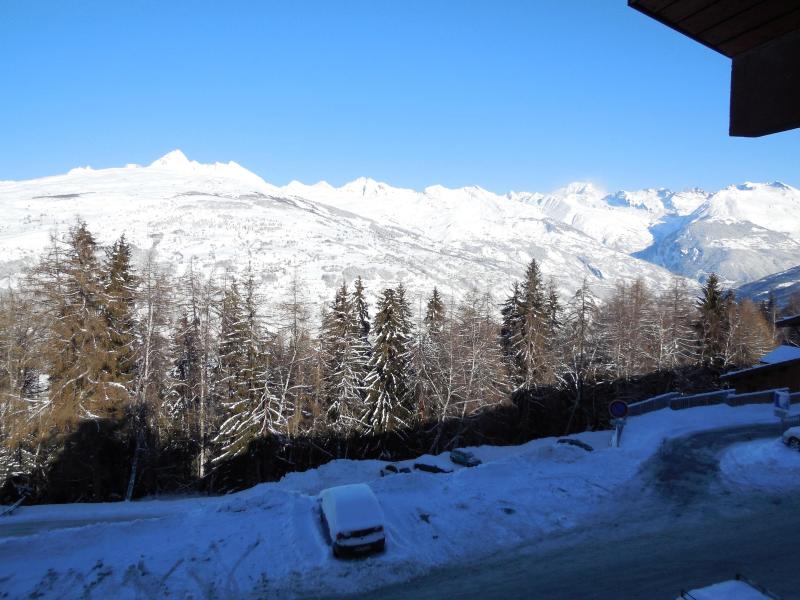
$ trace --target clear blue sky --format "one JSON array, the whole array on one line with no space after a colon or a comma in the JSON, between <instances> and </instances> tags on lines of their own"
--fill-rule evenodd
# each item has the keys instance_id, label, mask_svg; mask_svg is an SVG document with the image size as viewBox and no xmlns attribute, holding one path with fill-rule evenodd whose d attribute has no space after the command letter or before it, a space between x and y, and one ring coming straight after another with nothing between
<instances>
[{"instance_id":1,"label":"clear blue sky","mask_svg":"<svg viewBox=\"0 0 800 600\"><path fill-rule=\"evenodd\" d=\"M627 8L625 0L486 0L156 1L6 0L0 5L0 180L37 177L88 164L96 168L148 162L177 147L199 162L235 160L273 183L327 180L337 185L363 175L408 187L480 185L494 191L549 190L574 180L591 180L609 189L657 186L715 188L746 180L800 182L800 134L796 131L754 140L727 137L729 60Z\"/></svg>"}]
</instances>

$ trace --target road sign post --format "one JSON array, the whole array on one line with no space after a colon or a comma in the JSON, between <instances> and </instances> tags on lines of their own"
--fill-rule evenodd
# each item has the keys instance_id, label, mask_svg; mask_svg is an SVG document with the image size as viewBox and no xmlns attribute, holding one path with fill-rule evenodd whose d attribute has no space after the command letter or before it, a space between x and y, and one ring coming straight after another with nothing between
<instances>
[{"instance_id":1,"label":"road sign post","mask_svg":"<svg viewBox=\"0 0 800 600\"><path fill-rule=\"evenodd\" d=\"M621 400L614 400L610 402L608 409L611 417L611 422L614 427L614 432L611 443L613 447L619 447L623 430L626 423L626 420L629 410L628 404Z\"/></svg>"},{"instance_id":2,"label":"road sign post","mask_svg":"<svg viewBox=\"0 0 800 600\"><path fill-rule=\"evenodd\" d=\"M788 390L775 390L773 393L773 403L775 415L783 420L788 414L790 409L791 401L790 395Z\"/></svg>"}]
</instances>

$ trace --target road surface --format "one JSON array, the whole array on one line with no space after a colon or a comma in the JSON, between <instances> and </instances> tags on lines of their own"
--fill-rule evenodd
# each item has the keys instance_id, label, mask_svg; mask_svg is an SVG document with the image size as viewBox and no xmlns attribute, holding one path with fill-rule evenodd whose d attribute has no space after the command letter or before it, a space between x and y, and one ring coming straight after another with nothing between
<instances>
[{"instance_id":1,"label":"road surface","mask_svg":"<svg viewBox=\"0 0 800 600\"><path fill-rule=\"evenodd\" d=\"M779 427L762 425L701 433L666 443L656 456L645 464L638 479L621 489L603 506L599 506L596 518L569 534L504 551L475 564L465 564L435 572L423 578L368 593L362 598L413 599L454 598L484 600L496 598L590 599L594 600L675 599L681 591L732 578L738 572L762 584L785 600L800 599L800 501L797 496L783 497L765 492L744 495L726 486L719 476L719 455L731 443L780 435Z\"/></svg>"}]
</instances>

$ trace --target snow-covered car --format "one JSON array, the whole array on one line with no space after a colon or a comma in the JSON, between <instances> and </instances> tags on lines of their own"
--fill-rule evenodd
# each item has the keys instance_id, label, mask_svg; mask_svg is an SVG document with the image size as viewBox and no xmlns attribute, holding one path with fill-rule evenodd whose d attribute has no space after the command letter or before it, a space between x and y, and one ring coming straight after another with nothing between
<instances>
[{"instance_id":1,"label":"snow-covered car","mask_svg":"<svg viewBox=\"0 0 800 600\"><path fill-rule=\"evenodd\" d=\"M764 590L758 585L738 575L736 579L714 584L706 587L681 592L680 596L675 600L767 600L777 597Z\"/></svg>"},{"instance_id":2,"label":"snow-covered car","mask_svg":"<svg viewBox=\"0 0 800 600\"><path fill-rule=\"evenodd\" d=\"M384 512L370 487L365 484L351 484L324 489L319 496L321 522L330 540L335 557L362 555L385 550Z\"/></svg>"},{"instance_id":3,"label":"snow-covered car","mask_svg":"<svg viewBox=\"0 0 800 600\"><path fill-rule=\"evenodd\" d=\"M800 426L796 426L788 429L782 434L782 440L786 445L795 450L800 451Z\"/></svg>"}]
</instances>

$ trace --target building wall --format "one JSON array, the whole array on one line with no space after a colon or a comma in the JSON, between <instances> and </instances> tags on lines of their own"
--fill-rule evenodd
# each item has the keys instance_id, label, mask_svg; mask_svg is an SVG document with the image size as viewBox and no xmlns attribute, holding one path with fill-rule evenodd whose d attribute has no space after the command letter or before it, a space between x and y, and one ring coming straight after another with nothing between
<instances>
[{"instance_id":1,"label":"building wall","mask_svg":"<svg viewBox=\"0 0 800 600\"><path fill-rule=\"evenodd\" d=\"M800 364L792 364L783 367L777 366L769 368L755 369L727 379L730 387L741 393L785 387L794 392L800 391Z\"/></svg>"}]
</instances>

